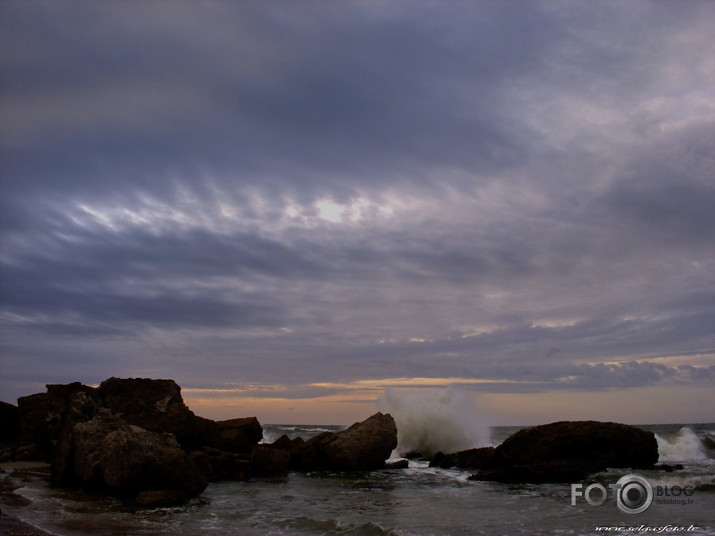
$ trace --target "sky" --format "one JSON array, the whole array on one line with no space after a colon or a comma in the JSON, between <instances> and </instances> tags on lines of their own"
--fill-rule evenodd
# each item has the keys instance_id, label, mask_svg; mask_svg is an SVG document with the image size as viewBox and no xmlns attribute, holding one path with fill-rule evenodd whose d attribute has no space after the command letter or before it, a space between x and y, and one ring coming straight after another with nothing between
<instances>
[{"instance_id":1,"label":"sky","mask_svg":"<svg viewBox=\"0 0 715 536\"><path fill-rule=\"evenodd\" d=\"M715 2L621 1L247 1L1 0L0 5L0 398L9 402L44 389L45 384L78 381L94 386L109 376L175 378L190 409L215 420L256 414L265 423L349 423L371 415L388 387L405 396L450 388L465 392L494 424L533 424L583 418L636 423L715 421L715 241Z\"/></svg>"}]
</instances>

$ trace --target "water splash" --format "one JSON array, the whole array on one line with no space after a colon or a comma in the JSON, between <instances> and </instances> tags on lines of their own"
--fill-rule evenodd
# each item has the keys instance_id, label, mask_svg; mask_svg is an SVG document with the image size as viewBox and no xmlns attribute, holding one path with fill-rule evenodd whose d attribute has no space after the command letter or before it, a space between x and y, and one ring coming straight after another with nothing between
<instances>
[{"instance_id":1,"label":"water splash","mask_svg":"<svg viewBox=\"0 0 715 536\"><path fill-rule=\"evenodd\" d=\"M395 419L398 431L398 445L396 450L398 455L404 455L410 452L418 452L425 456L430 456L439 451L450 453L471 448L489 445L490 433L485 417L481 415L470 393L450 387L441 390L416 393L400 393L390 387L378 401L378 407L381 411L390 413Z\"/></svg>"},{"instance_id":2,"label":"water splash","mask_svg":"<svg viewBox=\"0 0 715 536\"><path fill-rule=\"evenodd\" d=\"M689 427L683 427L676 433L662 436L655 434L658 445L659 457L659 462L700 462L708 460L708 456L699 437Z\"/></svg>"}]
</instances>

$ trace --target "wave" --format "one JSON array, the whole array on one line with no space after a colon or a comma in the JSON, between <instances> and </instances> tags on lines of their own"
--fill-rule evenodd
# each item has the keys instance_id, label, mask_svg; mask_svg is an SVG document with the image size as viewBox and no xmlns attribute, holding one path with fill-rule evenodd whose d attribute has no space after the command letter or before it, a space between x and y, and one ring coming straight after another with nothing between
<instances>
[{"instance_id":1,"label":"wave","mask_svg":"<svg viewBox=\"0 0 715 536\"><path fill-rule=\"evenodd\" d=\"M354 523L333 519L319 519L306 516L300 516L294 518L286 519L278 522L277 525L283 528L300 531L320 531L321 534L347 534L357 536L404 536L413 535L414 533L400 529L392 529L386 528L379 524L371 521L363 523Z\"/></svg>"},{"instance_id":2,"label":"wave","mask_svg":"<svg viewBox=\"0 0 715 536\"><path fill-rule=\"evenodd\" d=\"M658 444L659 456L659 462L706 462L711 461L700 438L690 427L682 427L679 431L673 434L662 435L654 434Z\"/></svg>"},{"instance_id":3,"label":"wave","mask_svg":"<svg viewBox=\"0 0 715 536\"><path fill-rule=\"evenodd\" d=\"M391 414L395 420L398 433L397 453L402 456L414 451L429 457L439 451L450 453L490 444L490 430L469 393L449 387L441 390L412 394L400 393L390 388L378 401L378 408Z\"/></svg>"}]
</instances>

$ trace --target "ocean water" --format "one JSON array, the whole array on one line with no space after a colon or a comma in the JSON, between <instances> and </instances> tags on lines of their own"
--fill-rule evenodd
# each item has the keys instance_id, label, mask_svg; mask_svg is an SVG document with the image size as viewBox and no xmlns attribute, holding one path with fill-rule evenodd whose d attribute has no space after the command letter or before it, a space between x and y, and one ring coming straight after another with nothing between
<instances>
[{"instance_id":1,"label":"ocean water","mask_svg":"<svg viewBox=\"0 0 715 536\"><path fill-rule=\"evenodd\" d=\"M31 480L17 492L32 501L27 507L8 509L12 515L62 536L209 535L290 535L303 536L334 535L374 536L487 535L521 535L667 534L715 535L715 450L715 424L676 424L641 427L657 434L661 462L684 464L684 470L674 473L639 471L656 489L667 490L669 496L658 496L647 511L634 515L622 513L611 496L602 506L592 506L579 498L573 506L570 484L512 485L467 480L472 471L429 468L425 461L410 461L409 468L358 473L292 473L284 478L210 484L203 494L180 508L137 508L115 499L101 498L80 491L51 489L42 480ZM335 431L341 427L265 425L264 442L270 442L285 433L306 438L326 430ZM490 443L496 445L519 428L515 427L492 427ZM592 480L603 483L616 482L628 470L614 470L598 475Z\"/></svg>"}]
</instances>

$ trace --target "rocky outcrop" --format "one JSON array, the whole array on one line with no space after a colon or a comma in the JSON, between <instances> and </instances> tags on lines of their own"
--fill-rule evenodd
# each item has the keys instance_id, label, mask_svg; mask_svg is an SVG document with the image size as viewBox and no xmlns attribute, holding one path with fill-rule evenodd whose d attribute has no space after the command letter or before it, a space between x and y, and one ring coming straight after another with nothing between
<instances>
[{"instance_id":1,"label":"rocky outcrop","mask_svg":"<svg viewBox=\"0 0 715 536\"><path fill-rule=\"evenodd\" d=\"M21 440L35 445L48 456L51 452L51 439L48 427L48 418L50 409L49 404L49 394L44 392L18 398L18 410L20 418Z\"/></svg>"},{"instance_id":2,"label":"rocky outcrop","mask_svg":"<svg viewBox=\"0 0 715 536\"><path fill-rule=\"evenodd\" d=\"M218 425L213 421L196 416L184 403L181 394L181 388L171 379L161 379L131 378L127 379L111 378L101 383L97 390L102 406L119 415L129 423L158 433L172 433L185 448L195 448L204 445L220 448L222 442Z\"/></svg>"},{"instance_id":3,"label":"rocky outcrop","mask_svg":"<svg viewBox=\"0 0 715 536\"><path fill-rule=\"evenodd\" d=\"M397 444L397 431L395 422L391 415L378 412L364 421L354 424L348 429L338 432L325 432L306 441L291 452L290 465L292 469L303 471L325 470L334 471L348 471L382 469Z\"/></svg>"},{"instance_id":4,"label":"rocky outcrop","mask_svg":"<svg viewBox=\"0 0 715 536\"><path fill-rule=\"evenodd\" d=\"M73 430L74 451L74 475L82 485L121 496L136 497L142 492L144 505L149 501L147 492L162 492L156 501L164 504L170 499L173 504L182 502L206 489L207 481L172 435L152 432L135 425L130 425L115 415L101 414L86 422L76 424Z\"/></svg>"},{"instance_id":5,"label":"rocky outcrop","mask_svg":"<svg viewBox=\"0 0 715 536\"><path fill-rule=\"evenodd\" d=\"M653 434L628 425L608 422L586 421L563 421L521 430L508 438L495 449L489 466L472 477L472 479L514 483L572 482L584 479L590 474L610 468L651 468L658 460L658 446Z\"/></svg>"},{"instance_id":6,"label":"rocky outcrop","mask_svg":"<svg viewBox=\"0 0 715 536\"><path fill-rule=\"evenodd\" d=\"M450 454L446 454L439 452L431 459L429 466L432 467L449 468L454 467L468 469L482 469L490 466L495 451L494 447L484 447L471 449Z\"/></svg>"},{"instance_id":7,"label":"rocky outcrop","mask_svg":"<svg viewBox=\"0 0 715 536\"><path fill-rule=\"evenodd\" d=\"M51 481L56 486L81 486L104 490L108 493L133 497L141 504L176 504L203 490L208 480L247 480L250 473L252 450L262 437L262 427L255 417L216 422L196 416L183 402L180 388L173 380L131 379L110 378L95 388L80 383L48 385L47 392L20 398L17 410L20 416L23 439L40 446L43 457L52 462ZM24 454L28 449L2 450L0 456Z\"/></svg>"},{"instance_id":8,"label":"rocky outcrop","mask_svg":"<svg viewBox=\"0 0 715 536\"><path fill-rule=\"evenodd\" d=\"M0 401L0 443L6 443L15 442L20 440L20 416L18 407L8 403Z\"/></svg>"}]
</instances>

